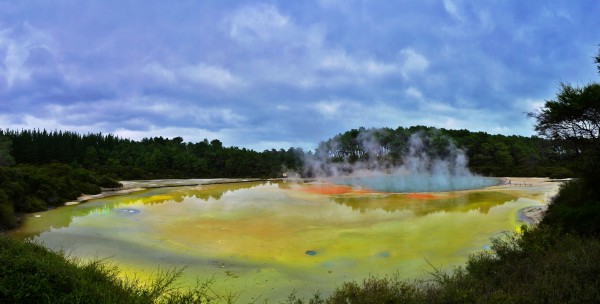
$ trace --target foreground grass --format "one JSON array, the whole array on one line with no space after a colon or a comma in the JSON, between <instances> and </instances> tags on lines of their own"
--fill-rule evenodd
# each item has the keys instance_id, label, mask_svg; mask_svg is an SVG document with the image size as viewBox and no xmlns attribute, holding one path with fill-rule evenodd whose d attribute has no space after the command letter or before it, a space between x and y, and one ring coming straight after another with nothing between
<instances>
[{"instance_id":1,"label":"foreground grass","mask_svg":"<svg viewBox=\"0 0 600 304\"><path fill-rule=\"evenodd\" d=\"M433 267L428 279L410 282L402 280L398 275L385 277L370 277L361 282L346 282L341 284L332 295L325 297L317 293L310 299L299 299L293 293L283 302L292 304L345 303L600 303L600 239L564 233L545 225L535 229L527 230L521 235L509 235L493 241L492 249L471 256L465 266L457 268L450 272L443 272ZM210 290L210 282L182 291L174 284L181 271L170 271L159 273L154 281L144 284L136 280L123 281L117 277L118 270L102 262L81 263L67 258L62 254L52 252L38 245L14 240L0 236L0 303L189 303L234 302L236 297L221 298Z\"/></svg>"},{"instance_id":2,"label":"foreground grass","mask_svg":"<svg viewBox=\"0 0 600 304\"><path fill-rule=\"evenodd\" d=\"M187 303L232 302L233 298L222 298L210 291L210 282L199 284L193 289L180 289L175 283L182 270L174 270L159 272L154 280L144 283L137 279L122 280L118 276L118 269L102 261L94 261L86 263L65 257L64 253L55 253L39 245L28 242L19 241L0 235L0 303Z\"/></svg>"}]
</instances>

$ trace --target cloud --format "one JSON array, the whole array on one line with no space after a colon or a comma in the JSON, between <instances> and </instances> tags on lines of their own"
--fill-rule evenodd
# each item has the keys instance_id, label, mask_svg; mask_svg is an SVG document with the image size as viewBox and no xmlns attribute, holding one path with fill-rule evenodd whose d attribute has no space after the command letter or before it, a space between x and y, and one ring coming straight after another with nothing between
<instances>
[{"instance_id":1,"label":"cloud","mask_svg":"<svg viewBox=\"0 0 600 304\"><path fill-rule=\"evenodd\" d=\"M381 62L371 59L355 58L349 55L344 51L333 51L326 54L320 58L320 62L317 69L323 70L340 72L366 76L381 76L396 72L397 68L395 64Z\"/></svg>"},{"instance_id":2,"label":"cloud","mask_svg":"<svg viewBox=\"0 0 600 304\"><path fill-rule=\"evenodd\" d=\"M123 6L111 1L101 4L77 4L60 0L51 4L14 1L0 12L0 128L56 128L80 131L120 132L134 136L175 136L177 131L192 137L195 129L200 134L213 135L227 144L250 147L296 143L306 146L358 126L393 127L417 124L519 134L531 132L531 122L523 115L554 95L561 80L580 84L597 79L597 72L590 58L597 52L597 34L589 29L600 27L600 20L592 14L600 9L600 2L587 0L575 3L550 2L533 6L514 0L495 2L470 2L459 0L404 2L319 0L312 2L268 1L263 2L192 1L186 4L153 2Z\"/></svg>"},{"instance_id":3,"label":"cloud","mask_svg":"<svg viewBox=\"0 0 600 304\"><path fill-rule=\"evenodd\" d=\"M417 99L422 99L423 97L423 95L421 91L414 87L409 87L409 88L405 90L405 94L409 96L413 97Z\"/></svg>"},{"instance_id":4,"label":"cloud","mask_svg":"<svg viewBox=\"0 0 600 304\"><path fill-rule=\"evenodd\" d=\"M314 109L325 118L329 118L331 119L338 115L338 112L340 108L345 102L337 101L320 101L314 105Z\"/></svg>"},{"instance_id":5,"label":"cloud","mask_svg":"<svg viewBox=\"0 0 600 304\"><path fill-rule=\"evenodd\" d=\"M165 83L169 85L175 85L178 83L185 83L206 85L221 89L230 89L233 87L241 86L243 82L242 80L235 76L228 70L219 66L213 66L202 63L194 65L187 65L172 67L166 67L158 63L149 63L142 70L143 72L157 80Z\"/></svg>"},{"instance_id":6,"label":"cloud","mask_svg":"<svg viewBox=\"0 0 600 304\"><path fill-rule=\"evenodd\" d=\"M156 63L150 63L143 67L141 71L146 74L161 82L172 84L176 83L178 79L177 71L167 68L160 64L155 62Z\"/></svg>"},{"instance_id":7,"label":"cloud","mask_svg":"<svg viewBox=\"0 0 600 304\"><path fill-rule=\"evenodd\" d=\"M319 22L298 23L290 16L283 13L274 5L256 4L241 7L225 18L228 29L228 35L243 49L256 55L243 64L244 68L236 71L245 75L244 79L248 81L267 85L282 84L304 89L341 87L345 86L362 84L400 73L396 61L385 61L369 55L355 53L327 43L328 35L326 28Z\"/></svg>"},{"instance_id":8,"label":"cloud","mask_svg":"<svg viewBox=\"0 0 600 304\"><path fill-rule=\"evenodd\" d=\"M53 42L49 36L33 27L27 23L23 23L18 29L0 29L0 67L2 70L2 74L8 90L23 83L31 81L32 77L42 76L50 70L54 71L57 74L58 69L52 48Z\"/></svg>"},{"instance_id":9,"label":"cloud","mask_svg":"<svg viewBox=\"0 0 600 304\"><path fill-rule=\"evenodd\" d=\"M406 78L410 78L411 75L422 73L429 67L429 60L423 55L417 52L411 48L407 48L400 51L400 54L403 58L403 62L401 67L402 75Z\"/></svg>"},{"instance_id":10,"label":"cloud","mask_svg":"<svg viewBox=\"0 0 600 304\"><path fill-rule=\"evenodd\" d=\"M545 100L537 99L527 98L524 100L519 100L519 101L515 103L525 112L529 112L536 111L540 109L544 106L546 101Z\"/></svg>"},{"instance_id":11,"label":"cloud","mask_svg":"<svg viewBox=\"0 0 600 304\"><path fill-rule=\"evenodd\" d=\"M9 89L17 82L29 80L31 72L24 67L24 63L27 57L28 53L27 47L23 45L20 45L5 37L0 36L0 48L2 48L5 55L2 61L4 79Z\"/></svg>"},{"instance_id":12,"label":"cloud","mask_svg":"<svg viewBox=\"0 0 600 304\"><path fill-rule=\"evenodd\" d=\"M26 116L41 122L47 122L57 118L66 126L77 129L92 122L107 132L111 132L117 129L122 128L134 131L145 131L152 125L166 125L184 128L197 128L215 131L228 128L236 128L241 127L247 122L245 117L226 106L207 106L191 104L175 99L165 99L158 97L140 97L132 97L128 99L99 100L92 103L83 101L69 104L48 103L40 107L39 111L32 112ZM26 121L12 121L11 126L19 124L27 125Z\"/></svg>"},{"instance_id":13,"label":"cloud","mask_svg":"<svg viewBox=\"0 0 600 304\"><path fill-rule=\"evenodd\" d=\"M191 82L208 84L223 89L230 88L233 86L240 85L242 82L230 72L222 67L205 65L205 63L193 66L187 66L180 69L178 74L180 75L183 80L187 80Z\"/></svg>"},{"instance_id":14,"label":"cloud","mask_svg":"<svg viewBox=\"0 0 600 304\"><path fill-rule=\"evenodd\" d=\"M456 19L460 21L464 19L455 1L451 0L443 0L443 4L444 8L449 15Z\"/></svg>"},{"instance_id":15,"label":"cloud","mask_svg":"<svg viewBox=\"0 0 600 304\"><path fill-rule=\"evenodd\" d=\"M285 33L293 30L289 17L282 15L274 5L258 4L251 6L246 6L239 9L234 12L229 21L230 25L229 32L230 37L239 42L244 43L267 42L265 41L278 40L284 38Z\"/></svg>"}]
</instances>

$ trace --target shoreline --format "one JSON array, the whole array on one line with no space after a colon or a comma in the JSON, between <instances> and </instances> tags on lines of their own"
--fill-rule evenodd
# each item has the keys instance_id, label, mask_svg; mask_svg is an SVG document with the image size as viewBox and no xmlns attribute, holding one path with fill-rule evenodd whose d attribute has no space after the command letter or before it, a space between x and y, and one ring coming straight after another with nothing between
<instances>
[{"instance_id":1,"label":"shoreline","mask_svg":"<svg viewBox=\"0 0 600 304\"><path fill-rule=\"evenodd\" d=\"M542 204L522 208L517 211L518 220L531 225L536 225L541 222L548 208L548 205L559 190L560 184L567 182L572 179L555 179L536 177L497 177L505 182L501 184L487 188L495 191L495 189L529 194L527 196L540 202ZM555 189L541 196L536 194L540 188L554 187Z\"/></svg>"},{"instance_id":2,"label":"shoreline","mask_svg":"<svg viewBox=\"0 0 600 304\"><path fill-rule=\"evenodd\" d=\"M535 225L539 224L542 220L548 208L548 204L545 205L525 207L518 210L518 219L531 225Z\"/></svg>"},{"instance_id":3,"label":"shoreline","mask_svg":"<svg viewBox=\"0 0 600 304\"><path fill-rule=\"evenodd\" d=\"M74 201L65 202L62 206L67 206L76 205L94 199L100 199L113 196L119 196L154 188L194 186L236 183L285 180L281 178L211 178L207 179L166 179L144 180L132 180L118 181L124 186L115 190L109 190L103 189L101 193L91 195L83 194ZM498 185L483 188L480 190L505 190L522 192L537 187L543 187L549 185L549 183L560 183L570 180L568 179L556 180L547 178L533 177L493 177L500 180L509 181L512 183L502 183ZM538 197L534 198L542 203L541 205L526 207L519 210L517 215L518 219L529 224L535 225L541 221L547 208L549 201L559 191L557 186L557 191L545 196L541 201ZM300 179L309 183L312 179ZM19 224L22 221L18 220ZM16 228L21 225L18 224Z\"/></svg>"},{"instance_id":4,"label":"shoreline","mask_svg":"<svg viewBox=\"0 0 600 304\"><path fill-rule=\"evenodd\" d=\"M138 180L118 181L124 186L121 188L116 188L120 190L104 190L100 193L91 195L83 194L73 201L64 202L64 206L74 205L91 200L114 196L124 195L153 188L176 187L193 186L237 183L250 182L265 181L280 180L278 179L244 178L234 179L236 178L217 178L213 179L167 179L145 180Z\"/></svg>"}]
</instances>

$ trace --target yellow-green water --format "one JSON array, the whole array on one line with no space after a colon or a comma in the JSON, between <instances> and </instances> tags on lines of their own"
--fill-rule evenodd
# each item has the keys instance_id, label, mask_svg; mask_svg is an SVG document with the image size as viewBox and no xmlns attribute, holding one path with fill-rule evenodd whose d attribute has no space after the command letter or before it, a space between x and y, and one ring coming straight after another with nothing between
<instances>
[{"instance_id":1,"label":"yellow-green water","mask_svg":"<svg viewBox=\"0 0 600 304\"><path fill-rule=\"evenodd\" d=\"M525 207L542 204L547 195L556 191L558 186L552 182L540 187L513 189L494 187L488 189L420 195L370 193L358 191L341 194L328 194L311 190L312 185L280 182L245 183L154 189L123 196L100 199L36 214L27 218L23 227L13 232L14 237L30 237L52 249L61 249L72 255L85 259L104 258L120 267L126 275L148 276L162 268L186 266L182 279L183 285L194 286L196 281L214 278L213 290L220 292L241 292L240 301L245 302L255 299L277 302L296 290L299 296L309 296L318 290L326 296L343 281L360 280L370 275L398 274L408 279L422 277L433 268L427 263L446 269L465 262L469 254L487 248L492 237L499 236L504 231L513 231L523 223L518 221L518 210Z\"/></svg>"}]
</instances>

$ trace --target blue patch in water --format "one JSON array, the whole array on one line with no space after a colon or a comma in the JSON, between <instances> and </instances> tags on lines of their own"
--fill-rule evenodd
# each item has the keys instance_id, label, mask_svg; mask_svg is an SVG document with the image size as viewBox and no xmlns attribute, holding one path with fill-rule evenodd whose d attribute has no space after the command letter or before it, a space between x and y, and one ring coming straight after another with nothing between
<instances>
[{"instance_id":1,"label":"blue patch in water","mask_svg":"<svg viewBox=\"0 0 600 304\"><path fill-rule=\"evenodd\" d=\"M387 252L383 251L385 252L381 252L377 254L377 256L382 258L386 258L390 257L390 253L388 252Z\"/></svg>"},{"instance_id":2,"label":"blue patch in water","mask_svg":"<svg viewBox=\"0 0 600 304\"><path fill-rule=\"evenodd\" d=\"M331 268L337 265L332 261L326 261L321 264L321 266L327 268Z\"/></svg>"},{"instance_id":3,"label":"blue patch in water","mask_svg":"<svg viewBox=\"0 0 600 304\"><path fill-rule=\"evenodd\" d=\"M119 213L117 214L128 215L133 215L137 214L141 212L139 209L129 208L118 208L120 209L115 209L115 212Z\"/></svg>"},{"instance_id":4,"label":"blue patch in water","mask_svg":"<svg viewBox=\"0 0 600 304\"><path fill-rule=\"evenodd\" d=\"M315 256L317 253L316 251L312 250L308 250L304 253L311 256Z\"/></svg>"}]
</instances>

